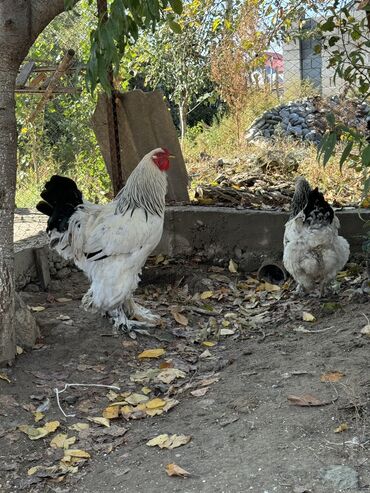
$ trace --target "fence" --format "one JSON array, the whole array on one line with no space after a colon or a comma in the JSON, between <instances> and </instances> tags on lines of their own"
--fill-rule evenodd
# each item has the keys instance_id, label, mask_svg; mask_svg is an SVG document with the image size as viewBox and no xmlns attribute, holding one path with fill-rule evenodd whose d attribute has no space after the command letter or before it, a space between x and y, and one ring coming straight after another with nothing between
<instances>
[{"instance_id":1,"label":"fence","mask_svg":"<svg viewBox=\"0 0 370 493\"><path fill-rule=\"evenodd\" d=\"M37 202L44 183L55 173L67 175L75 179L87 199L96 202L104 202L111 194L111 184L90 121L96 102L87 92L84 83L84 67L89 53L89 27L93 27L96 22L94 11L85 7L79 10L64 13L52 22L39 38L28 56L29 68L32 64L32 73L24 80L20 80L16 95L18 128L19 138L16 207L34 207ZM254 74L255 84L263 91L269 90L280 98L293 99L319 91L310 83L306 83L303 79L310 79L310 72L314 73L316 78L314 82L318 85L316 65L318 61L305 45L298 42L275 51L271 50L267 53L265 67L258 73ZM72 62L54 85L51 99L45 96L58 64L68 50L75 51Z\"/></svg>"}]
</instances>

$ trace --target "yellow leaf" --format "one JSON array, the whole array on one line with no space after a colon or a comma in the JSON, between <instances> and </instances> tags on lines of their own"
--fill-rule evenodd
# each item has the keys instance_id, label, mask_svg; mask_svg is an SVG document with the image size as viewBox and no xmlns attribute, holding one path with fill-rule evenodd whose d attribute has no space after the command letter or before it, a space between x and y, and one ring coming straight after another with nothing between
<instances>
[{"instance_id":1,"label":"yellow leaf","mask_svg":"<svg viewBox=\"0 0 370 493\"><path fill-rule=\"evenodd\" d=\"M18 428L19 430L28 435L28 437L32 440L36 440L44 437L50 433L56 430L60 425L61 424L57 421L52 421L47 423L42 427L37 428L27 425L20 425Z\"/></svg>"},{"instance_id":2,"label":"yellow leaf","mask_svg":"<svg viewBox=\"0 0 370 493\"><path fill-rule=\"evenodd\" d=\"M35 466L28 469L27 474L30 476L34 474L40 469L44 466Z\"/></svg>"},{"instance_id":3,"label":"yellow leaf","mask_svg":"<svg viewBox=\"0 0 370 493\"><path fill-rule=\"evenodd\" d=\"M17 345L16 347L16 351L17 355L19 355L23 353L24 352L23 348Z\"/></svg>"},{"instance_id":4,"label":"yellow leaf","mask_svg":"<svg viewBox=\"0 0 370 493\"><path fill-rule=\"evenodd\" d=\"M211 341L204 341L203 340L202 345L208 347L212 347L216 345L218 343Z\"/></svg>"},{"instance_id":5,"label":"yellow leaf","mask_svg":"<svg viewBox=\"0 0 370 493\"><path fill-rule=\"evenodd\" d=\"M228 268L231 273L237 273L238 271L238 265L232 260L234 259L230 259L229 263Z\"/></svg>"},{"instance_id":6,"label":"yellow leaf","mask_svg":"<svg viewBox=\"0 0 370 493\"><path fill-rule=\"evenodd\" d=\"M167 434L162 434L150 440L146 443L146 445L151 447L156 446L160 446L162 449L161 445L168 441L169 437L169 435Z\"/></svg>"},{"instance_id":7,"label":"yellow leaf","mask_svg":"<svg viewBox=\"0 0 370 493\"><path fill-rule=\"evenodd\" d=\"M11 380L8 378L6 374L2 373L0 373L0 379L5 381L9 383L11 383Z\"/></svg>"},{"instance_id":8,"label":"yellow leaf","mask_svg":"<svg viewBox=\"0 0 370 493\"><path fill-rule=\"evenodd\" d=\"M133 405L137 405L144 402L148 401L149 399L148 397L142 394L134 393L125 399L127 403Z\"/></svg>"},{"instance_id":9,"label":"yellow leaf","mask_svg":"<svg viewBox=\"0 0 370 493\"><path fill-rule=\"evenodd\" d=\"M166 471L169 476L176 476L185 477L190 476L190 473L174 463L172 463L166 465Z\"/></svg>"},{"instance_id":10,"label":"yellow leaf","mask_svg":"<svg viewBox=\"0 0 370 493\"><path fill-rule=\"evenodd\" d=\"M89 453L83 450L77 449L67 449L65 453L65 457L87 458L89 458L91 457Z\"/></svg>"},{"instance_id":11,"label":"yellow leaf","mask_svg":"<svg viewBox=\"0 0 370 493\"><path fill-rule=\"evenodd\" d=\"M76 431L82 431L87 429L91 426L87 423L85 423L79 422L81 423L76 423L70 426L69 425L69 429Z\"/></svg>"},{"instance_id":12,"label":"yellow leaf","mask_svg":"<svg viewBox=\"0 0 370 493\"><path fill-rule=\"evenodd\" d=\"M279 291L281 290L280 286L271 283L265 282L264 285L264 290L268 292L272 292Z\"/></svg>"},{"instance_id":13,"label":"yellow leaf","mask_svg":"<svg viewBox=\"0 0 370 493\"><path fill-rule=\"evenodd\" d=\"M60 297L62 298L56 298L56 301L60 303L63 303L72 301L72 299L68 298Z\"/></svg>"},{"instance_id":14,"label":"yellow leaf","mask_svg":"<svg viewBox=\"0 0 370 493\"><path fill-rule=\"evenodd\" d=\"M144 395L146 395L150 393L151 391L152 390L148 387L143 386L141 390Z\"/></svg>"},{"instance_id":15,"label":"yellow leaf","mask_svg":"<svg viewBox=\"0 0 370 493\"><path fill-rule=\"evenodd\" d=\"M316 320L315 316L308 312L303 311L302 316L303 320L309 322L315 321Z\"/></svg>"},{"instance_id":16,"label":"yellow leaf","mask_svg":"<svg viewBox=\"0 0 370 493\"><path fill-rule=\"evenodd\" d=\"M104 417L88 417L87 419L90 421L95 423L106 427L110 427L110 423L109 419L108 419Z\"/></svg>"},{"instance_id":17,"label":"yellow leaf","mask_svg":"<svg viewBox=\"0 0 370 493\"><path fill-rule=\"evenodd\" d=\"M102 414L103 416L103 418L112 419L118 418L119 414L119 410L118 406L108 406L108 407L104 409Z\"/></svg>"},{"instance_id":18,"label":"yellow leaf","mask_svg":"<svg viewBox=\"0 0 370 493\"><path fill-rule=\"evenodd\" d=\"M342 423L333 431L336 433L340 433L348 430L349 427L347 423Z\"/></svg>"},{"instance_id":19,"label":"yellow leaf","mask_svg":"<svg viewBox=\"0 0 370 493\"><path fill-rule=\"evenodd\" d=\"M45 423L45 424L43 428L47 430L49 432L47 433L53 432L60 426L60 422L58 421L52 421Z\"/></svg>"},{"instance_id":20,"label":"yellow leaf","mask_svg":"<svg viewBox=\"0 0 370 493\"><path fill-rule=\"evenodd\" d=\"M173 311L171 312L173 316L177 323L178 323L181 325L185 326L188 324L188 320L187 317L180 313L176 311Z\"/></svg>"},{"instance_id":21,"label":"yellow leaf","mask_svg":"<svg viewBox=\"0 0 370 493\"><path fill-rule=\"evenodd\" d=\"M67 434L63 434L61 433L59 434L58 434L51 440L50 445L53 448L61 448L68 449L69 445L74 444L76 440L76 437L72 437L68 438Z\"/></svg>"},{"instance_id":22,"label":"yellow leaf","mask_svg":"<svg viewBox=\"0 0 370 493\"><path fill-rule=\"evenodd\" d=\"M204 300L205 299L211 298L214 294L213 291L205 291L200 294L200 299Z\"/></svg>"},{"instance_id":23,"label":"yellow leaf","mask_svg":"<svg viewBox=\"0 0 370 493\"><path fill-rule=\"evenodd\" d=\"M151 410L154 409L158 409L162 408L166 405L166 401L162 399L159 398L155 398L150 400L146 403L146 408Z\"/></svg>"},{"instance_id":24,"label":"yellow leaf","mask_svg":"<svg viewBox=\"0 0 370 493\"><path fill-rule=\"evenodd\" d=\"M41 412L37 412L37 411L33 413L34 417L34 421L37 422L41 421L44 417L45 415Z\"/></svg>"},{"instance_id":25,"label":"yellow leaf","mask_svg":"<svg viewBox=\"0 0 370 493\"><path fill-rule=\"evenodd\" d=\"M133 407L128 405L124 405L126 406L121 407L120 412L124 415L128 415L132 413L133 411Z\"/></svg>"},{"instance_id":26,"label":"yellow leaf","mask_svg":"<svg viewBox=\"0 0 370 493\"><path fill-rule=\"evenodd\" d=\"M323 373L320 377L320 381L323 382L336 382L342 379L345 375L345 374L339 371L335 371L324 374Z\"/></svg>"},{"instance_id":27,"label":"yellow leaf","mask_svg":"<svg viewBox=\"0 0 370 493\"><path fill-rule=\"evenodd\" d=\"M175 434L170 436L167 434L162 434L148 441L147 444L149 446L157 446L161 448L173 449L181 446L187 444L191 440L191 436L181 435L177 435Z\"/></svg>"},{"instance_id":28,"label":"yellow leaf","mask_svg":"<svg viewBox=\"0 0 370 493\"><path fill-rule=\"evenodd\" d=\"M146 409L145 411L147 415L152 417L158 415L163 414L163 409Z\"/></svg>"},{"instance_id":29,"label":"yellow leaf","mask_svg":"<svg viewBox=\"0 0 370 493\"><path fill-rule=\"evenodd\" d=\"M165 349L161 348L155 348L153 349L149 349L142 352L138 355L139 360L140 359L149 358L158 358L166 353Z\"/></svg>"}]
</instances>

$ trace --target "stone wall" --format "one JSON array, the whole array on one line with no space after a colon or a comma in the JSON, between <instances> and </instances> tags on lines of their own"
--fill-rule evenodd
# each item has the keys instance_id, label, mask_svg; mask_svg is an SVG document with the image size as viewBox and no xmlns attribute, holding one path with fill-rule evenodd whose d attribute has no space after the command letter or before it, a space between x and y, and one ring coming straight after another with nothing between
<instances>
[{"instance_id":1,"label":"stone wall","mask_svg":"<svg viewBox=\"0 0 370 493\"><path fill-rule=\"evenodd\" d=\"M317 144L319 144L327 128L327 122L326 115L330 111L338 115L341 120L361 130L365 130L367 120L370 119L370 107L367 103L347 100L344 101L335 96L328 99L322 99L317 97L309 98L294 102L290 102L267 111L254 121L251 126L247 131L245 137L248 142L252 142L262 138L270 139L279 136L283 136Z\"/></svg>"}]
</instances>

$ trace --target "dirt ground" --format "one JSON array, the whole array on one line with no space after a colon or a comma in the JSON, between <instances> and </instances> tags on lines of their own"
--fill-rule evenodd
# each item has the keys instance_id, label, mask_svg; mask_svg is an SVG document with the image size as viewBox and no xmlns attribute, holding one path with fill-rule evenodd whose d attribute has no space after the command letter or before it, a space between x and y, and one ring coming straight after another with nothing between
<instances>
[{"instance_id":1,"label":"dirt ground","mask_svg":"<svg viewBox=\"0 0 370 493\"><path fill-rule=\"evenodd\" d=\"M49 293L28 290L21 295L34 312L42 331L42 337L34 349L18 355L15 366L0 372L0 492L119 492L136 493L167 492L241 493L249 491L261 493L326 493L370 491L369 451L370 439L370 412L369 336L361 332L370 317L369 299L360 292L361 272L355 264L339 276L338 293L321 300L314 297L294 298L290 282L280 288L220 268L191 263L162 262L146 268L138 299L162 316L163 325L134 340L126 335L113 336L109 322L94 314L84 312L78 304L88 285L82 274L75 273L63 282L54 281ZM173 449L146 445L149 440L162 434L192 436L188 443ZM73 387L60 394L60 403L65 412L76 416L65 418L58 407L53 388L63 389L66 383L116 385L120 390L103 387ZM189 477L168 476L166 466L174 463L189 472ZM157 358L138 358L139 353L152 348L166 351ZM110 428L87 419L103 416L103 411ZM112 407L120 411L118 418L111 417Z\"/></svg>"}]
</instances>

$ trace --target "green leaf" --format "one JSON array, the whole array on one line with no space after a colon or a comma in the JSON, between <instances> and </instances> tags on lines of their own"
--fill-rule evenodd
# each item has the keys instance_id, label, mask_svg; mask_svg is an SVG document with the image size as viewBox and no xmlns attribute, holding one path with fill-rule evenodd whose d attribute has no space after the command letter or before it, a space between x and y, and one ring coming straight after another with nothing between
<instances>
[{"instance_id":1,"label":"green leaf","mask_svg":"<svg viewBox=\"0 0 370 493\"><path fill-rule=\"evenodd\" d=\"M346 146L342 153L339 164L340 166L340 170L342 170L342 167L344 163L349 156L353 147L353 142L349 142Z\"/></svg>"},{"instance_id":2,"label":"green leaf","mask_svg":"<svg viewBox=\"0 0 370 493\"><path fill-rule=\"evenodd\" d=\"M361 155L362 163L363 166L368 167L370 164L370 145L367 145L363 150Z\"/></svg>"},{"instance_id":3,"label":"green leaf","mask_svg":"<svg viewBox=\"0 0 370 493\"><path fill-rule=\"evenodd\" d=\"M324 137L321 144L319 152L319 158L323 157L323 167L324 165L325 167L329 160L332 156L334 152L335 146L337 142L337 136L335 132L325 135Z\"/></svg>"},{"instance_id":4,"label":"green leaf","mask_svg":"<svg viewBox=\"0 0 370 493\"><path fill-rule=\"evenodd\" d=\"M173 32L177 34L181 34L182 33L182 29L180 25L175 21L171 19L168 19L167 22L170 28Z\"/></svg>"},{"instance_id":5,"label":"green leaf","mask_svg":"<svg viewBox=\"0 0 370 493\"><path fill-rule=\"evenodd\" d=\"M171 4L172 9L175 13L179 15L182 13L183 9L182 1L180 0L169 0L170 6Z\"/></svg>"}]
</instances>

